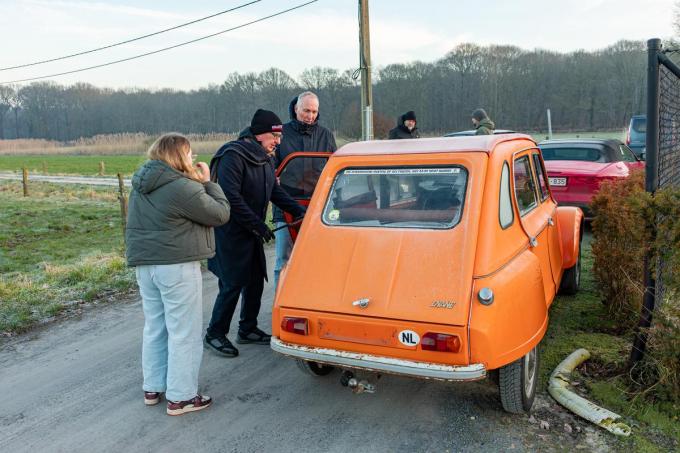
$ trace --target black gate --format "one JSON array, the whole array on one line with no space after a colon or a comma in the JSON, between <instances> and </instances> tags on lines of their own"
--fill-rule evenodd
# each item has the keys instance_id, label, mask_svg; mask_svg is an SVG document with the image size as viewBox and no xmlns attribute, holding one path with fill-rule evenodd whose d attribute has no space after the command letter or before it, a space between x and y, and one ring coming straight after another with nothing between
<instances>
[{"instance_id":1,"label":"black gate","mask_svg":"<svg viewBox=\"0 0 680 453\"><path fill-rule=\"evenodd\" d=\"M663 49L661 39L648 40L647 101L646 161L646 190L652 194L658 189L672 186L680 188L680 67L671 60L668 55L679 51L670 49ZM643 305L638 329L631 354L631 362L637 362L643 357L646 346L646 333L651 324L655 305L664 299L664 289L663 278L665 267L664 259L659 260L654 274L652 263L653 258L648 252L644 265L644 280L645 292L643 298Z\"/></svg>"}]
</instances>

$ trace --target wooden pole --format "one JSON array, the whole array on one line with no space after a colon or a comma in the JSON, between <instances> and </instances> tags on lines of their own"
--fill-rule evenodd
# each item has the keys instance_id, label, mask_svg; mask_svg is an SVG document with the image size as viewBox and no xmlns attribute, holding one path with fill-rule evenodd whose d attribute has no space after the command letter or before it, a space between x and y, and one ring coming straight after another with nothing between
<instances>
[{"instance_id":1,"label":"wooden pole","mask_svg":"<svg viewBox=\"0 0 680 453\"><path fill-rule=\"evenodd\" d=\"M48 174L47 165L46 161L43 161L42 164L42 170L44 175L46 175Z\"/></svg>"},{"instance_id":2,"label":"wooden pole","mask_svg":"<svg viewBox=\"0 0 680 453\"><path fill-rule=\"evenodd\" d=\"M362 140L373 140L373 120L372 97L371 63L370 50L369 15L368 0L359 0L360 56L361 83L362 127Z\"/></svg>"},{"instance_id":3,"label":"wooden pole","mask_svg":"<svg viewBox=\"0 0 680 453\"><path fill-rule=\"evenodd\" d=\"M29 195L28 182L28 172L27 167L23 167L22 172L23 195L23 197L28 197Z\"/></svg>"},{"instance_id":4,"label":"wooden pole","mask_svg":"<svg viewBox=\"0 0 680 453\"><path fill-rule=\"evenodd\" d=\"M119 186L119 197L118 197L120 204L123 235L123 239L125 240L126 223L127 215L127 200L124 183L123 176L121 173L117 173L118 180Z\"/></svg>"},{"instance_id":5,"label":"wooden pole","mask_svg":"<svg viewBox=\"0 0 680 453\"><path fill-rule=\"evenodd\" d=\"M105 172L105 165L103 161L100 161L99 164L99 176L104 176Z\"/></svg>"}]
</instances>

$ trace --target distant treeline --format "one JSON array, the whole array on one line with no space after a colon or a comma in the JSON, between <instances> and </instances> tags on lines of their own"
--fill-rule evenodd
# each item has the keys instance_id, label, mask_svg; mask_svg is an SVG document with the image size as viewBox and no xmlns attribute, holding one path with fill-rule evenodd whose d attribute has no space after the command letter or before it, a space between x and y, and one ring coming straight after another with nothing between
<instances>
[{"instance_id":1,"label":"distant treeline","mask_svg":"<svg viewBox=\"0 0 680 453\"><path fill-rule=\"evenodd\" d=\"M547 130L546 109L551 109L554 130L598 130L623 128L630 116L644 111L646 57L645 42L621 41L605 49L590 52L580 51L565 54L543 50L528 51L511 46L460 44L438 61L387 65L374 71L375 134L379 139L395 124L397 115L414 109L421 132L433 134L470 128L470 112L477 107L485 108L499 128L527 131ZM343 137L360 136L360 90L351 70L341 71L331 68L313 67L304 71L298 81L280 69L272 68L260 73L230 73L222 84L191 91L99 88L85 83L65 86L50 82L33 83L22 87L0 86L0 138L40 138L64 141L101 134L140 132L151 134L174 130L187 133L236 132L248 123L254 110L259 107L275 110L285 121L289 118L288 105L293 96L308 88L320 95L321 122Z\"/></svg>"}]
</instances>

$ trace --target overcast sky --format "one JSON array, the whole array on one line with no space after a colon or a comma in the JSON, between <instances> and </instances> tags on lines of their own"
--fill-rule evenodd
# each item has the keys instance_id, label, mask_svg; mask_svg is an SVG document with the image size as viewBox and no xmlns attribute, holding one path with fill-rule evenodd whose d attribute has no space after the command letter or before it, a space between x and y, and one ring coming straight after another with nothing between
<instances>
[{"instance_id":1,"label":"overcast sky","mask_svg":"<svg viewBox=\"0 0 680 453\"><path fill-rule=\"evenodd\" d=\"M672 35L673 0L492 0L468 2L435 0L408 1L398 0L370 0L371 53L374 68L393 63L436 60L461 42L515 45L525 49L543 48L562 52L603 48L621 39L644 40L655 37L666 38ZM296 78L306 67L323 66L344 70L358 67L357 0L320 0L301 9L194 44L132 61L51 79L64 85L81 81L100 86L192 89L222 82L230 72L260 71L275 66ZM95 1L73 0L0 0L0 68L53 58L110 44L167 28L246 3L253 0L206 1L150 0ZM308 0L263 0L248 7L171 32L111 49L54 63L0 72L0 82L53 74L125 58L221 31L303 3Z\"/></svg>"}]
</instances>

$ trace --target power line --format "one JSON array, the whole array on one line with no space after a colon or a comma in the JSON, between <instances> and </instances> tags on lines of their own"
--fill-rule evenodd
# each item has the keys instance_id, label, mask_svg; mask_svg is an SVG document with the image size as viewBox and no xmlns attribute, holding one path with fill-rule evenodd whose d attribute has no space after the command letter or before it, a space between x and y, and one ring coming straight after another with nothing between
<instances>
[{"instance_id":1,"label":"power line","mask_svg":"<svg viewBox=\"0 0 680 453\"><path fill-rule=\"evenodd\" d=\"M66 75L85 71L108 66L148 56L190 44L210 38L266 20L303 7L318 1L319 0L312 0L298 5L258 19L221 31L195 39L153 51L126 58L92 66L64 72L37 77L10 81L0 82L0 85L18 83L31 81Z\"/></svg>"},{"instance_id":2,"label":"power line","mask_svg":"<svg viewBox=\"0 0 680 453\"><path fill-rule=\"evenodd\" d=\"M0 68L0 71L4 71L27 67L43 64L75 57L107 49L140 40L184 27L221 15L237 10L261 1L263 0L254 0L247 3L207 16L185 23L169 28L134 38L97 48L76 53L60 57L25 64L2 68Z\"/></svg>"}]
</instances>

